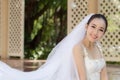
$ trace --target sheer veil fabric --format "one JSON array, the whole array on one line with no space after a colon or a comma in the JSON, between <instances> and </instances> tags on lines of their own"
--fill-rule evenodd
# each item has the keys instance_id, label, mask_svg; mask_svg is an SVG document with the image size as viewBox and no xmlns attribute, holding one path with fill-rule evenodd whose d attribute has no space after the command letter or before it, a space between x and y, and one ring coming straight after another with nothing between
<instances>
[{"instance_id":1,"label":"sheer veil fabric","mask_svg":"<svg viewBox=\"0 0 120 80\"><path fill-rule=\"evenodd\" d=\"M75 65L72 52L73 46L79 42L81 40L82 40L85 34L85 26L87 22L89 19L93 14L91 14L87 16L73 29L73 31L64 38L60 43L55 46L57 47L54 47L47 59L46 63L42 66L36 70L34 71L29 72L25 72L12 68L6 64L2 62L0 62L0 80L80 80L78 76L76 65Z\"/></svg>"}]
</instances>

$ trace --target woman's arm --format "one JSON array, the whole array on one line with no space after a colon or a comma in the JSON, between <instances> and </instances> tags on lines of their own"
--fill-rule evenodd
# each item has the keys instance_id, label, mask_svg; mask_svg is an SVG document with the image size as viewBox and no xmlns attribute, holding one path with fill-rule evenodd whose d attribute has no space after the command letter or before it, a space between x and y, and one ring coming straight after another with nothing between
<instances>
[{"instance_id":1,"label":"woman's arm","mask_svg":"<svg viewBox=\"0 0 120 80\"><path fill-rule=\"evenodd\" d=\"M106 68L106 64L101 71L101 80L108 80L107 69Z\"/></svg>"},{"instance_id":2,"label":"woman's arm","mask_svg":"<svg viewBox=\"0 0 120 80\"><path fill-rule=\"evenodd\" d=\"M80 80L87 80L87 78L85 68L84 57L82 47L79 46L81 45L75 45L73 49L73 53L75 62L77 67Z\"/></svg>"}]
</instances>

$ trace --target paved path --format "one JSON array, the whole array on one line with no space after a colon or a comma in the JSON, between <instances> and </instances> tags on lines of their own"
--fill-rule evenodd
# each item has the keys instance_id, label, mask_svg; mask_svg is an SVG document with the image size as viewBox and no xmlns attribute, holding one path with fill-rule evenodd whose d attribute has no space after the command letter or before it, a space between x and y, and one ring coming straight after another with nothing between
<instances>
[{"instance_id":1,"label":"paved path","mask_svg":"<svg viewBox=\"0 0 120 80\"><path fill-rule=\"evenodd\" d=\"M120 80L120 65L110 64L106 66L108 67L107 68L109 80Z\"/></svg>"}]
</instances>

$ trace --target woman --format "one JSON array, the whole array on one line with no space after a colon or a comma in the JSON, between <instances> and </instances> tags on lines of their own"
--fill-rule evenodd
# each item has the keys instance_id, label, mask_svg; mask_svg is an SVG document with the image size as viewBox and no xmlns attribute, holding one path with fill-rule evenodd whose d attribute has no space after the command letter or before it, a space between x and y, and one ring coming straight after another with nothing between
<instances>
[{"instance_id":1,"label":"woman","mask_svg":"<svg viewBox=\"0 0 120 80\"><path fill-rule=\"evenodd\" d=\"M77 65L79 75L80 79L81 80L108 80L106 72L106 68L104 59L103 58L100 48L100 43L99 45L97 41L104 35L105 31L106 33L107 25L108 25L107 22L106 18L102 15L100 14L96 14L92 16L88 21L86 27L85 25L86 31L86 32L85 36L82 41L81 41L76 45L75 46L73 50L74 56L76 58L74 58ZM85 66L80 66L83 65Z\"/></svg>"},{"instance_id":2,"label":"woman","mask_svg":"<svg viewBox=\"0 0 120 80\"><path fill-rule=\"evenodd\" d=\"M10 67L4 63L2 62L0 62L0 80L107 80L105 66L105 62L101 55L102 54L96 55L95 56L94 53L101 53L100 52L98 48L97 43L96 41L101 38L106 30L107 26L107 22L104 16L100 14L91 14L87 16L74 28L74 30L67 36L54 48L53 49L48 57L48 58L45 64L38 69L34 71L28 72L23 72ZM97 35L91 36L94 29L96 30ZM98 67L94 66L93 66L98 60ZM97 32L99 32L99 28L100 26L100 30L103 34L101 35ZM89 67L89 62L93 64L93 65L90 65L90 68ZM91 53L93 53L88 55L89 51ZM93 68L98 68L99 69L95 69ZM93 73L94 70L96 73ZM104 18L100 17L103 16ZM94 23L94 24L92 23L93 21ZM89 70L92 69L92 73L91 70ZM100 71L98 72L97 70L98 70ZM95 26L90 26L93 25ZM93 58L94 60L91 59ZM96 17L93 17L94 16ZM98 24L99 22L99 25ZM99 37L98 35L99 34ZM93 45L94 44L96 45Z\"/></svg>"}]
</instances>

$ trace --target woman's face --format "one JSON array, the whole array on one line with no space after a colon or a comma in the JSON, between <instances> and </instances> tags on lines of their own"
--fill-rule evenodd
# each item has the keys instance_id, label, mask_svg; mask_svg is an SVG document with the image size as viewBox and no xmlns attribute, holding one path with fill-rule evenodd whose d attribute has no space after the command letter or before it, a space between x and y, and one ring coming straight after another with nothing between
<instances>
[{"instance_id":1,"label":"woman's face","mask_svg":"<svg viewBox=\"0 0 120 80\"><path fill-rule=\"evenodd\" d=\"M96 18L92 20L86 27L86 36L90 42L95 42L99 40L100 38L101 40L101 38L104 34L106 26L104 20L101 18Z\"/></svg>"}]
</instances>

